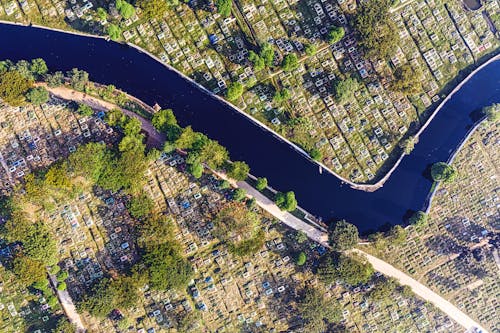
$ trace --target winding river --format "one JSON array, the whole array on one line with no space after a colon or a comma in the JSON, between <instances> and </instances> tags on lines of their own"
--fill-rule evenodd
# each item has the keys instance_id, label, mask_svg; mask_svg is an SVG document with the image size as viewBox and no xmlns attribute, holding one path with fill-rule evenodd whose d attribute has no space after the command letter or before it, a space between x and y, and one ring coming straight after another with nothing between
<instances>
[{"instance_id":1,"label":"winding river","mask_svg":"<svg viewBox=\"0 0 500 333\"><path fill-rule=\"evenodd\" d=\"M301 207L326 220L333 218L343 218L357 225L361 232L367 232L388 224L400 224L409 211L422 209L432 184L424 175L429 165L437 161L446 161L474 123L469 114L485 106L500 101L500 61L495 61L481 70L453 95L423 132L413 152L404 158L383 187L372 193L355 190L328 173L319 174L317 165L309 161L289 146L274 137L231 108L198 89L177 74L143 53L127 46L98 39L61 33L37 28L0 24L0 59L20 60L39 57L44 58L51 70L68 70L75 67L88 71L92 80L106 84L112 84L152 105L156 103L173 109L181 125L191 125L194 129L205 133L227 147L234 160L244 160L249 164L254 175L267 177L272 186L281 190L294 190Z\"/></svg>"}]
</instances>

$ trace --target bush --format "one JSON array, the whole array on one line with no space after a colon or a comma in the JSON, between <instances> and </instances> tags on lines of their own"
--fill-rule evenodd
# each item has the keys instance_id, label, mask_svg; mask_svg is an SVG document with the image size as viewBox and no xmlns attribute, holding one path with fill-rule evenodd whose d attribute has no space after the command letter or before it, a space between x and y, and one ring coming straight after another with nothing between
<instances>
[{"instance_id":1,"label":"bush","mask_svg":"<svg viewBox=\"0 0 500 333\"><path fill-rule=\"evenodd\" d=\"M307 258L305 253L304 252L300 252L297 258L296 263L299 266L303 266L306 262Z\"/></svg>"},{"instance_id":2,"label":"bush","mask_svg":"<svg viewBox=\"0 0 500 333\"><path fill-rule=\"evenodd\" d=\"M449 165L444 162L437 162L432 165L431 170L431 175L433 180L436 181L442 181L446 183L451 182L456 178L456 171L453 167Z\"/></svg>"}]
</instances>

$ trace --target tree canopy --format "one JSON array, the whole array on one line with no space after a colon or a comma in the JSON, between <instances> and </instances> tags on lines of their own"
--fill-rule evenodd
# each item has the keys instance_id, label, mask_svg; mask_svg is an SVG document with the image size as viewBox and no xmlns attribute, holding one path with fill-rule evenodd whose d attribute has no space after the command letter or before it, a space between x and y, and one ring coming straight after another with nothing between
<instances>
[{"instance_id":1,"label":"tree canopy","mask_svg":"<svg viewBox=\"0 0 500 333\"><path fill-rule=\"evenodd\" d=\"M283 70L288 72L297 69L299 65L297 55L294 53L290 53L284 56L281 66Z\"/></svg>"},{"instance_id":2,"label":"tree canopy","mask_svg":"<svg viewBox=\"0 0 500 333\"><path fill-rule=\"evenodd\" d=\"M228 168L228 173L227 173L229 177L238 181L242 181L246 179L250 170L249 166L244 162L240 161L236 161L232 163L231 163Z\"/></svg>"},{"instance_id":3,"label":"tree canopy","mask_svg":"<svg viewBox=\"0 0 500 333\"><path fill-rule=\"evenodd\" d=\"M428 221L428 216L425 212L421 211L416 211L418 212L413 213L408 220L409 223L416 226L418 228L420 228L426 225Z\"/></svg>"},{"instance_id":4,"label":"tree canopy","mask_svg":"<svg viewBox=\"0 0 500 333\"><path fill-rule=\"evenodd\" d=\"M19 72L15 70L10 70L0 76L0 98L7 103L13 106L19 106L23 104L25 100L25 96L28 91L33 85L33 80L28 79Z\"/></svg>"},{"instance_id":5,"label":"tree canopy","mask_svg":"<svg viewBox=\"0 0 500 333\"><path fill-rule=\"evenodd\" d=\"M352 254L348 256L344 254L336 252L322 258L318 270L319 277L326 283L332 283L337 280L341 280L350 285L364 284L369 282L374 272L373 267L362 257L358 255Z\"/></svg>"},{"instance_id":6,"label":"tree canopy","mask_svg":"<svg viewBox=\"0 0 500 333\"><path fill-rule=\"evenodd\" d=\"M456 178L457 174L455 168L451 166L444 162L437 162L432 165L431 170L431 176L434 181L442 181L446 183L451 182Z\"/></svg>"},{"instance_id":7,"label":"tree canopy","mask_svg":"<svg viewBox=\"0 0 500 333\"><path fill-rule=\"evenodd\" d=\"M134 15L135 11L135 9L131 4L124 0L116 0L115 5L120 14L124 19L128 19Z\"/></svg>"},{"instance_id":8,"label":"tree canopy","mask_svg":"<svg viewBox=\"0 0 500 333\"><path fill-rule=\"evenodd\" d=\"M356 245L359 241L358 230L355 225L351 224L344 220L340 220L335 222L330 225L329 238L329 242L333 250L338 251L344 251L350 249Z\"/></svg>"},{"instance_id":9,"label":"tree canopy","mask_svg":"<svg viewBox=\"0 0 500 333\"><path fill-rule=\"evenodd\" d=\"M229 17L231 14L232 4L232 0L216 0L215 3L219 14L220 14L225 17Z\"/></svg>"},{"instance_id":10,"label":"tree canopy","mask_svg":"<svg viewBox=\"0 0 500 333\"><path fill-rule=\"evenodd\" d=\"M240 98L242 96L244 89L243 85L239 82L231 82L227 89L226 96L226 97L229 101L234 102Z\"/></svg>"},{"instance_id":11,"label":"tree canopy","mask_svg":"<svg viewBox=\"0 0 500 333\"><path fill-rule=\"evenodd\" d=\"M419 67L413 69L408 63L397 68L394 72L394 81L391 82L390 88L395 91L401 92L408 95L415 94L419 93L422 89L422 72Z\"/></svg>"},{"instance_id":12,"label":"tree canopy","mask_svg":"<svg viewBox=\"0 0 500 333\"><path fill-rule=\"evenodd\" d=\"M158 19L163 17L166 13L169 8L169 3L164 0L138 0L136 3L142 10L143 15L148 19Z\"/></svg>"},{"instance_id":13,"label":"tree canopy","mask_svg":"<svg viewBox=\"0 0 500 333\"><path fill-rule=\"evenodd\" d=\"M152 199L145 192L140 194L132 197L127 204L127 208L132 217L140 219L147 217L152 211L154 207L154 203Z\"/></svg>"},{"instance_id":14,"label":"tree canopy","mask_svg":"<svg viewBox=\"0 0 500 333\"><path fill-rule=\"evenodd\" d=\"M275 202L278 207L282 210L290 212L295 210L297 207L297 203L294 192L292 191L285 192L287 193L278 192L275 197Z\"/></svg>"},{"instance_id":15,"label":"tree canopy","mask_svg":"<svg viewBox=\"0 0 500 333\"><path fill-rule=\"evenodd\" d=\"M331 29L330 30L328 34L328 39L329 43L334 44L339 42L345 35L345 31L343 27L338 27L336 26Z\"/></svg>"},{"instance_id":16,"label":"tree canopy","mask_svg":"<svg viewBox=\"0 0 500 333\"><path fill-rule=\"evenodd\" d=\"M121 29L118 25L114 24L109 24L108 29L107 27L107 32L110 38L115 41L121 39L122 34L122 30Z\"/></svg>"},{"instance_id":17,"label":"tree canopy","mask_svg":"<svg viewBox=\"0 0 500 333\"><path fill-rule=\"evenodd\" d=\"M343 80L337 80L334 82L333 89L335 97L340 103L344 103L353 98L355 91L359 89L359 82L354 78L349 77Z\"/></svg>"},{"instance_id":18,"label":"tree canopy","mask_svg":"<svg viewBox=\"0 0 500 333\"><path fill-rule=\"evenodd\" d=\"M178 289L180 290L186 288L189 281L192 277L193 271L191 264L181 255L178 245L170 241L159 244L148 244L145 250L144 261L148 269L147 273L150 285L153 289L161 290L170 289Z\"/></svg>"},{"instance_id":19,"label":"tree canopy","mask_svg":"<svg viewBox=\"0 0 500 333\"><path fill-rule=\"evenodd\" d=\"M266 178L264 177L259 177L256 182L255 188L260 191L264 190L268 185L268 182Z\"/></svg>"},{"instance_id":20,"label":"tree canopy","mask_svg":"<svg viewBox=\"0 0 500 333\"><path fill-rule=\"evenodd\" d=\"M341 318L340 313L340 305L336 300L329 297L328 298L324 296L325 293L315 288L309 287L303 291L303 297L300 298L297 309L305 323L304 324L304 331L314 333L320 333L328 331L328 327L332 323L338 322Z\"/></svg>"},{"instance_id":21,"label":"tree canopy","mask_svg":"<svg viewBox=\"0 0 500 333\"><path fill-rule=\"evenodd\" d=\"M37 281L45 279L47 274L45 266L42 261L35 260L29 257L21 255L14 258L13 263L13 272L17 277L19 282L21 282L24 286L28 286L32 284Z\"/></svg>"},{"instance_id":22,"label":"tree canopy","mask_svg":"<svg viewBox=\"0 0 500 333\"><path fill-rule=\"evenodd\" d=\"M399 42L399 37L398 30L391 18L391 14L389 10L393 0L373 0L360 3L354 19L354 27L359 35L360 39L359 43L367 55L371 57L376 57L384 59L388 58L395 50Z\"/></svg>"},{"instance_id":23,"label":"tree canopy","mask_svg":"<svg viewBox=\"0 0 500 333\"><path fill-rule=\"evenodd\" d=\"M40 105L49 101L49 92L43 87L34 87L29 90L26 95L27 99L33 104L36 105Z\"/></svg>"},{"instance_id":24,"label":"tree canopy","mask_svg":"<svg viewBox=\"0 0 500 333\"><path fill-rule=\"evenodd\" d=\"M500 103L496 103L489 106L483 108L483 112L487 117L487 118L489 121L494 123L500 121Z\"/></svg>"}]
</instances>

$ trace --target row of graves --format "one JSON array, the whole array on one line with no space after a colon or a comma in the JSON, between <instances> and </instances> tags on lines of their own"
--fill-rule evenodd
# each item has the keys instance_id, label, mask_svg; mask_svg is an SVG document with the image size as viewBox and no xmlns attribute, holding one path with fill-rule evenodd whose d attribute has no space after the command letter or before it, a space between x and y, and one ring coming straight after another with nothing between
<instances>
[{"instance_id":1,"label":"row of graves","mask_svg":"<svg viewBox=\"0 0 500 333\"><path fill-rule=\"evenodd\" d=\"M498 124L486 121L482 123L461 149L452 164L458 172L457 178L451 184L440 184L433 199L428 225L418 230L408 226L409 236L402 246L391 244L377 254L412 275L451 301L472 317L493 331L498 328L498 295L500 291L498 280L498 244L497 235L500 221L499 180L498 165L500 158L498 152L500 135Z\"/></svg>"}]
</instances>

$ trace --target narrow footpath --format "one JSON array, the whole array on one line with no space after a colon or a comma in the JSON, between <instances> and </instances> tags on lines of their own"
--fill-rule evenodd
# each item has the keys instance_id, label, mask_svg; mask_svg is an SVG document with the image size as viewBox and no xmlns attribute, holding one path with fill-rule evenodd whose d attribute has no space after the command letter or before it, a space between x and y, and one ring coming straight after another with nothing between
<instances>
[{"instance_id":1,"label":"narrow footpath","mask_svg":"<svg viewBox=\"0 0 500 333\"><path fill-rule=\"evenodd\" d=\"M82 321L80 316L76 310L76 308L67 290L62 291L57 289L56 287L58 283L55 275L49 275L52 283L57 293L58 298L65 313L71 323L76 326L77 333L81 333L85 332L85 328Z\"/></svg>"}]
</instances>

